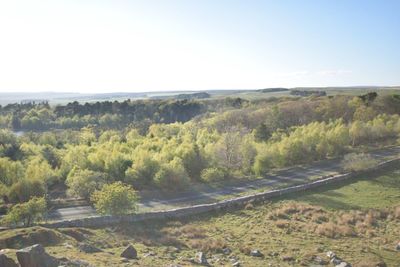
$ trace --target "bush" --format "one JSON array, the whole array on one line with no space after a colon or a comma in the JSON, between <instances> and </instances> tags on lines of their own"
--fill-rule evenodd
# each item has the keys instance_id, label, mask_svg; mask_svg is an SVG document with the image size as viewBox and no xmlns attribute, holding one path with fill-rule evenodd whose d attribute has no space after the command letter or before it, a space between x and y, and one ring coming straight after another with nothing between
<instances>
[{"instance_id":1,"label":"bush","mask_svg":"<svg viewBox=\"0 0 400 267\"><path fill-rule=\"evenodd\" d=\"M46 212L46 200L42 197L40 198L34 197L27 202L13 206L8 214L2 219L2 223L9 225L17 225L21 223L26 227L30 226L36 221L40 220Z\"/></svg>"},{"instance_id":2,"label":"bush","mask_svg":"<svg viewBox=\"0 0 400 267\"><path fill-rule=\"evenodd\" d=\"M133 185L133 186L141 188L145 185L149 185L153 183L154 177L159 169L159 164L157 160L152 159L150 155L144 153L143 155L135 160L132 166L126 170L125 175L125 182Z\"/></svg>"},{"instance_id":3,"label":"bush","mask_svg":"<svg viewBox=\"0 0 400 267\"><path fill-rule=\"evenodd\" d=\"M11 186L8 195L9 200L14 203L21 202L25 202L29 200L31 198L35 196L39 197L44 196L47 190L45 182L41 180L35 179L30 179L24 178L26 179L22 179L16 183Z\"/></svg>"},{"instance_id":4,"label":"bush","mask_svg":"<svg viewBox=\"0 0 400 267\"><path fill-rule=\"evenodd\" d=\"M376 160L369 155L364 153L359 154L353 153L345 155L345 156L342 162L342 166L345 171L359 171L366 170L370 168L375 167L378 163Z\"/></svg>"},{"instance_id":5,"label":"bush","mask_svg":"<svg viewBox=\"0 0 400 267\"><path fill-rule=\"evenodd\" d=\"M137 192L133 188L128 185L125 185L121 182L115 182L115 183L104 185L101 190L98 190L93 193L91 197L91 201L93 202L96 209L100 214L121 215L134 213L137 209L137 205L138 197Z\"/></svg>"},{"instance_id":6,"label":"bush","mask_svg":"<svg viewBox=\"0 0 400 267\"><path fill-rule=\"evenodd\" d=\"M175 158L174 160L167 164L162 165L158 172L156 174L154 180L157 186L158 186L162 189L171 190L178 190L183 188L188 185L189 181L189 177L184 168L182 162L179 158Z\"/></svg>"},{"instance_id":7,"label":"bush","mask_svg":"<svg viewBox=\"0 0 400 267\"><path fill-rule=\"evenodd\" d=\"M221 169L217 168L206 168L208 169L204 169L201 173L201 177L203 181L208 182L213 182L220 181L225 179L227 175L225 171Z\"/></svg>"},{"instance_id":8,"label":"bush","mask_svg":"<svg viewBox=\"0 0 400 267\"><path fill-rule=\"evenodd\" d=\"M101 189L101 188L106 182L106 178L105 174L99 172L95 172L90 170L85 170L73 169L68 176L65 183L68 187L68 194L77 197L81 197L87 199L89 199L92 194L95 190Z\"/></svg>"}]
</instances>

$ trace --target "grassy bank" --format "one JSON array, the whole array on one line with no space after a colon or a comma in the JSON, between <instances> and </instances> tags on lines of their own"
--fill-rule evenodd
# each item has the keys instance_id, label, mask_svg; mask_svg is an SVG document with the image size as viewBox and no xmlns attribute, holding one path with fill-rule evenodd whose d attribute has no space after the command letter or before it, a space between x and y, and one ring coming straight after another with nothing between
<instances>
[{"instance_id":1,"label":"grassy bank","mask_svg":"<svg viewBox=\"0 0 400 267\"><path fill-rule=\"evenodd\" d=\"M227 212L223 214L213 214L180 221L176 221L129 225L103 229L81 229L77 228L53 230L38 228L21 229L0 233L0 248L10 248L7 254L14 255L14 249L38 242L44 244L48 252L57 257L64 257L83 260L95 266L168 266L175 264L182 266L192 266L191 260L197 251L206 252L209 263L214 266L229 266L238 261L244 266L306 266L314 265L316 257L326 258L325 253L330 250L355 266L372 266L384 262L389 266L398 266L400 262L400 252L394 251L400 235L400 208L395 208L400 206L400 171L394 171L377 177L363 177L353 182L322 188L311 192L307 192L285 200L279 200L254 206L249 203L245 209ZM139 259L125 262L118 256L129 242L138 249ZM78 248L78 242L85 242L100 248L103 252L92 254L80 252ZM258 249L264 256L260 257L249 256L249 251ZM223 254L223 248L231 250L229 254Z\"/></svg>"}]
</instances>

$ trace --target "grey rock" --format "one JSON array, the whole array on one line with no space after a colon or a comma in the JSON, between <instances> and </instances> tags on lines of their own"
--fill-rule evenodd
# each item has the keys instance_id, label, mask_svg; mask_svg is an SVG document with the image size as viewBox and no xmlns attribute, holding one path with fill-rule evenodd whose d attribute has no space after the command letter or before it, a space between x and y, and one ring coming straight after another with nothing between
<instances>
[{"instance_id":1,"label":"grey rock","mask_svg":"<svg viewBox=\"0 0 400 267\"><path fill-rule=\"evenodd\" d=\"M400 251L400 242L398 242L395 248L397 251Z\"/></svg>"},{"instance_id":2,"label":"grey rock","mask_svg":"<svg viewBox=\"0 0 400 267\"><path fill-rule=\"evenodd\" d=\"M208 265L208 263L205 253L201 252L197 252L195 258L196 263L204 265Z\"/></svg>"},{"instance_id":3,"label":"grey rock","mask_svg":"<svg viewBox=\"0 0 400 267\"><path fill-rule=\"evenodd\" d=\"M156 253L152 252L150 252L146 253L143 257L149 257L156 256Z\"/></svg>"},{"instance_id":4,"label":"grey rock","mask_svg":"<svg viewBox=\"0 0 400 267\"><path fill-rule=\"evenodd\" d=\"M8 256L3 253L0 252L0 266L3 267L18 267L18 266L13 259L9 258Z\"/></svg>"},{"instance_id":5,"label":"grey rock","mask_svg":"<svg viewBox=\"0 0 400 267\"><path fill-rule=\"evenodd\" d=\"M78 248L81 252L88 253L95 253L102 252L102 250L89 244L84 243L80 243L78 244Z\"/></svg>"},{"instance_id":6,"label":"grey rock","mask_svg":"<svg viewBox=\"0 0 400 267\"><path fill-rule=\"evenodd\" d=\"M352 266L348 263L344 261L343 261L337 265L334 266L336 267L350 267Z\"/></svg>"},{"instance_id":7,"label":"grey rock","mask_svg":"<svg viewBox=\"0 0 400 267\"><path fill-rule=\"evenodd\" d=\"M22 267L57 267L59 264L58 260L55 258L46 253L45 250L42 245L38 244L35 244L35 245L19 250L16 253L18 261L21 266Z\"/></svg>"},{"instance_id":8,"label":"grey rock","mask_svg":"<svg viewBox=\"0 0 400 267\"><path fill-rule=\"evenodd\" d=\"M235 267L240 267L240 263L241 262L237 261L233 263L232 266Z\"/></svg>"},{"instance_id":9,"label":"grey rock","mask_svg":"<svg viewBox=\"0 0 400 267\"><path fill-rule=\"evenodd\" d=\"M264 255L258 250L253 250L250 252L250 256L257 257L263 257Z\"/></svg>"},{"instance_id":10,"label":"grey rock","mask_svg":"<svg viewBox=\"0 0 400 267\"><path fill-rule=\"evenodd\" d=\"M222 250L223 254L228 255L232 252L231 249L227 248L223 248Z\"/></svg>"},{"instance_id":11,"label":"grey rock","mask_svg":"<svg viewBox=\"0 0 400 267\"><path fill-rule=\"evenodd\" d=\"M336 254L334 252L330 251L329 250L326 254L328 258L332 259L332 258L336 257Z\"/></svg>"},{"instance_id":12,"label":"grey rock","mask_svg":"<svg viewBox=\"0 0 400 267\"><path fill-rule=\"evenodd\" d=\"M127 246L121 254L121 258L122 257L129 259L137 259L137 251L131 244Z\"/></svg>"},{"instance_id":13,"label":"grey rock","mask_svg":"<svg viewBox=\"0 0 400 267\"><path fill-rule=\"evenodd\" d=\"M327 261L318 256L316 256L313 258L313 262L316 264L321 265L327 265L328 263Z\"/></svg>"},{"instance_id":14,"label":"grey rock","mask_svg":"<svg viewBox=\"0 0 400 267\"><path fill-rule=\"evenodd\" d=\"M336 257L331 258L330 262L334 265L337 266L343 262L342 259L339 258L335 256Z\"/></svg>"}]
</instances>

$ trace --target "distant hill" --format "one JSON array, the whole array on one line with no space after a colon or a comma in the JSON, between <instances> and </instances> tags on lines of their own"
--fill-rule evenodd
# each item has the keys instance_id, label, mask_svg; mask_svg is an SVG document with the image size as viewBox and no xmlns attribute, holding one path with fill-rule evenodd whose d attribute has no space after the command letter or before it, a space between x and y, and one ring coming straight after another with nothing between
<instances>
[{"instance_id":1,"label":"distant hill","mask_svg":"<svg viewBox=\"0 0 400 267\"><path fill-rule=\"evenodd\" d=\"M64 104L75 101L82 103L88 102L105 101L112 101L116 100L121 101L128 99L204 99L214 97L222 97L226 96L233 97L251 97L253 95L260 97L260 93L265 93L266 98L271 93L277 92L302 91L325 91L328 95L337 94L364 94L373 91L384 91L390 93L400 90L400 86L350 86L346 87L306 87L284 88L278 87L274 88L254 89L213 89L201 91L195 91L191 90L183 91L163 91L141 92L126 92L104 93L96 93L90 94L66 92L48 92L26 93L16 92L0 93L0 105L6 105L11 103L32 102L49 102L51 105Z\"/></svg>"}]
</instances>

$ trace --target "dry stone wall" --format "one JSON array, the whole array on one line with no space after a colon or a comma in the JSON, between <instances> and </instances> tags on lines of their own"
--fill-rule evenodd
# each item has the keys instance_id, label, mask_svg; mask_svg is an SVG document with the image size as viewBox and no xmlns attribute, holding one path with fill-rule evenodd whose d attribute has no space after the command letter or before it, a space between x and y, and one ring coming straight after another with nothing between
<instances>
[{"instance_id":1,"label":"dry stone wall","mask_svg":"<svg viewBox=\"0 0 400 267\"><path fill-rule=\"evenodd\" d=\"M55 222L43 223L42 226L53 228L78 227L100 227L118 224L121 223L130 223L147 221L152 220L166 220L183 218L214 211L218 211L229 208L242 206L253 201L262 201L289 194L296 192L299 192L346 180L363 174L372 173L388 169L400 167L400 158L399 158L383 162L374 167L362 172L341 174L328 177L321 177L321 179L308 183L270 191L263 192L231 199L225 200L210 204L204 204L167 210L128 215L120 217L112 216L98 216L79 219L59 221Z\"/></svg>"}]
</instances>

